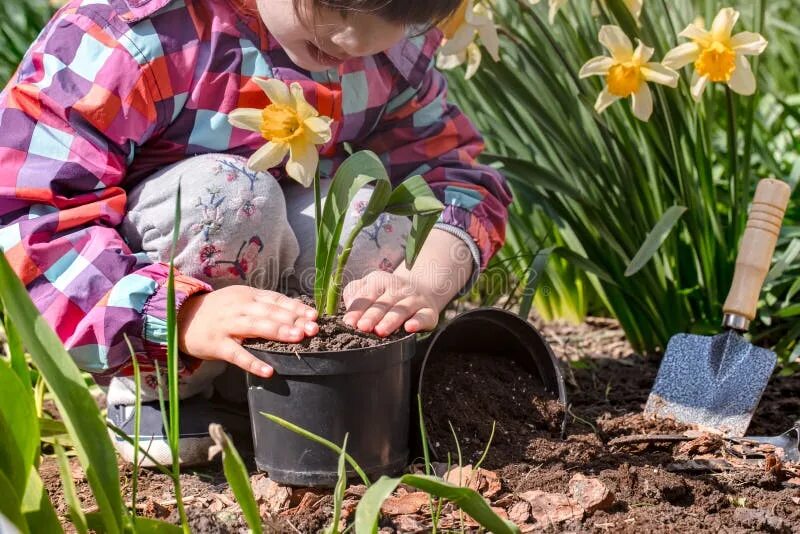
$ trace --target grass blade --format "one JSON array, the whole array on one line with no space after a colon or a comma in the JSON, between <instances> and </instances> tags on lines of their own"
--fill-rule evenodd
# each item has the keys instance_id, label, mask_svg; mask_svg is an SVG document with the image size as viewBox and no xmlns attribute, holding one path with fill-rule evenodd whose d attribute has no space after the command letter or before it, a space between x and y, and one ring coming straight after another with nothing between
<instances>
[{"instance_id":1,"label":"grass blade","mask_svg":"<svg viewBox=\"0 0 800 534\"><path fill-rule=\"evenodd\" d=\"M255 534L261 534L263 530L258 506L251 488L247 469L238 452L234 446L230 438L220 425L212 423L209 427L209 433L216 445L209 450L209 459L221 451L224 474L241 508L246 521L251 531Z\"/></svg>"},{"instance_id":2,"label":"grass blade","mask_svg":"<svg viewBox=\"0 0 800 534\"><path fill-rule=\"evenodd\" d=\"M310 440L326 447L340 455L343 453L343 450L336 444L277 416L263 412L260 414L271 421ZM346 460L359 476L368 488L371 484L369 479L358 464L349 454L345 453Z\"/></svg>"},{"instance_id":3,"label":"grass blade","mask_svg":"<svg viewBox=\"0 0 800 534\"><path fill-rule=\"evenodd\" d=\"M88 525L83 511L80 502L77 497L74 482L71 473L71 468L69 462L62 446L57 442L54 447L58 463L59 471L62 483L62 489L66 503L67 503L70 517L74 527L81 534L88 534Z\"/></svg>"},{"instance_id":4,"label":"grass blade","mask_svg":"<svg viewBox=\"0 0 800 534\"><path fill-rule=\"evenodd\" d=\"M339 456L338 467L338 478L333 493L334 500L333 505L333 515L330 524L325 530L325 534L339 534L339 525L344 497L347 484L346 455L346 451L348 436L346 433L341 449L342 451Z\"/></svg>"},{"instance_id":5,"label":"grass blade","mask_svg":"<svg viewBox=\"0 0 800 534\"><path fill-rule=\"evenodd\" d=\"M688 209L683 206L673 206L665 212L657 223L648 234L644 242L626 269L624 275L628 277L632 276L642 269L647 262L655 255L659 248L682 216Z\"/></svg>"}]
</instances>

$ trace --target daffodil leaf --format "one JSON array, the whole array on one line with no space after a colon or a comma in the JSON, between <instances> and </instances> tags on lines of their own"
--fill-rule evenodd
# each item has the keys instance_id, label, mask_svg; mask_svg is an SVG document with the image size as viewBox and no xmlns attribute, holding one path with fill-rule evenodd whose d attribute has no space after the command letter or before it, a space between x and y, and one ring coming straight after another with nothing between
<instances>
[{"instance_id":1,"label":"daffodil leaf","mask_svg":"<svg viewBox=\"0 0 800 534\"><path fill-rule=\"evenodd\" d=\"M383 163L375 153L368 151L359 151L347 158L340 166L335 174L325 202L321 220L319 224L316 248L316 265L317 269L314 292L315 299L318 309L322 310L325 297L332 282L332 275L347 211L357 192L370 183L375 182L375 190L364 212L368 221L370 217L376 218L382 211L391 191L391 184Z\"/></svg>"},{"instance_id":2,"label":"daffodil leaf","mask_svg":"<svg viewBox=\"0 0 800 534\"><path fill-rule=\"evenodd\" d=\"M411 216L419 214L432 214L441 212L444 208L441 202L437 199L427 183L421 175L415 175L405 180L396 187L388 200L385 210L388 213L403 216Z\"/></svg>"},{"instance_id":3,"label":"daffodil leaf","mask_svg":"<svg viewBox=\"0 0 800 534\"><path fill-rule=\"evenodd\" d=\"M683 206L671 206L664 214L648 234L644 242L626 269L625 276L628 277L633 275L643 268L646 263L653 257L687 208Z\"/></svg>"}]
</instances>

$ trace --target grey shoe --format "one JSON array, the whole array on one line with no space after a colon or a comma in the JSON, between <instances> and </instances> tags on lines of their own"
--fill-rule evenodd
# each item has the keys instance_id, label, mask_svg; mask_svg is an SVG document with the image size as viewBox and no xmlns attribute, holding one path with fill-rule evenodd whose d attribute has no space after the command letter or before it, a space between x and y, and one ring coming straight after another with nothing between
<instances>
[{"instance_id":1,"label":"grey shoe","mask_svg":"<svg viewBox=\"0 0 800 534\"><path fill-rule=\"evenodd\" d=\"M180 401L180 433L178 454L180 463L183 467L208 463L208 448L214 444L208 433L209 423L219 423L237 441L247 442L250 438L250 423L247 405L230 403L216 399L205 399L201 395ZM172 456L164 427L159 401L142 403L140 419L139 464L145 467L154 467L155 461L165 466L172 465ZM107 411L107 419L132 439L134 435L134 405L109 405ZM133 464L134 446L126 440L115 433L109 431L116 450L125 462ZM153 459L143 456L142 450L146 451ZM165 408L169 410L169 403L165 403Z\"/></svg>"}]
</instances>

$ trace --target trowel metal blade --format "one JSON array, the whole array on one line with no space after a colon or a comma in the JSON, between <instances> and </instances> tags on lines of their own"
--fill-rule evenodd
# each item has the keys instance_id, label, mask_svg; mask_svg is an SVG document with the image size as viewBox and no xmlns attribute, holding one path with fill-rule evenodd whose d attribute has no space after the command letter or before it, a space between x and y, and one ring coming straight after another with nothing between
<instances>
[{"instance_id":1,"label":"trowel metal blade","mask_svg":"<svg viewBox=\"0 0 800 534\"><path fill-rule=\"evenodd\" d=\"M719 430L728 436L740 437L744 435L763 392L776 365L776 356L772 351L752 345L733 330L714 336L679 334L671 338L645 409L645 413L666 417L671 417L681 422Z\"/></svg>"}]
</instances>

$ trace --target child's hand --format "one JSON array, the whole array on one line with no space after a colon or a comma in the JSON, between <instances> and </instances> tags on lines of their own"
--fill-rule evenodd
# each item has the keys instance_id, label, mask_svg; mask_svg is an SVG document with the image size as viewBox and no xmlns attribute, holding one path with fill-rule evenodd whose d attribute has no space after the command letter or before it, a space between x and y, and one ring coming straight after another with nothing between
<instances>
[{"instance_id":1,"label":"child's hand","mask_svg":"<svg viewBox=\"0 0 800 534\"><path fill-rule=\"evenodd\" d=\"M365 332L373 332L382 337L388 336L403 326L408 333L430 330L436 327L440 311L446 303L435 297L434 292L418 283L410 276L398 273L390 273L378 270L370 273L362 279L353 281L344 288L343 298L347 311L343 319L346 324Z\"/></svg>"},{"instance_id":2,"label":"child's hand","mask_svg":"<svg viewBox=\"0 0 800 534\"><path fill-rule=\"evenodd\" d=\"M405 265L399 266L393 273L374 271L363 278L352 282L344 288L343 298L347 311L343 319L350 326L366 332L373 332L382 337L390 335L402 326L409 333L431 330L436 327L440 313L468 281L472 273L474 260L466 244L459 238L443 230L434 229L425 243L412 269L407 269Z\"/></svg>"},{"instance_id":3,"label":"child's hand","mask_svg":"<svg viewBox=\"0 0 800 534\"><path fill-rule=\"evenodd\" d=\"M178 338L180 351L202 360L223 360L256 375L267 378L272 375L273 369L243 348L241 344L246 338L258 338L291 343L300 341L306 336L315 336L319 328L316 322L317 312L299 301L276 292L260 290L241 285L235 285L211 292L192 296L183 303L178 313Z\"/></svg>"}]
</instances>

